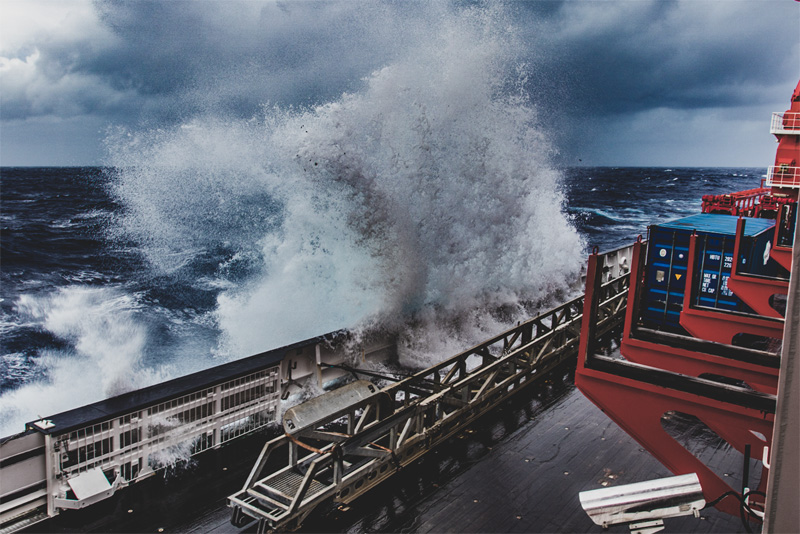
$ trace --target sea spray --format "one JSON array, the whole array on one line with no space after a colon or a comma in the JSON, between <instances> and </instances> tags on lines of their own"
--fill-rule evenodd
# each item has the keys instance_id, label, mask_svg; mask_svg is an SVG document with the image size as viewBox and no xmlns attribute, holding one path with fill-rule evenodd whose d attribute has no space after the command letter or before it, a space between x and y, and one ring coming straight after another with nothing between
<instances>
[{"instance_id":1,"label":"sea spray","mask_svg":"<svg viewBox=\"0 0 800 534\"><path fill-rule=\"evenodd\" d=\"M424 364L525 317L543 298L568 284L579 266L581 242L563 213L558 174L548 164L552 150L524 87L525 72L509 15L495 6L449 11L384 66L366 78L361 89L311 108L264 107L262 116L248 120L200 115L177 127L135 132L120 131L109 138L109 162L115 169L114 193L126 209L119 226L120 235L137 240L155 268L175 274L209 251L224 251L225 262L237 255L251 258L247 277L219 293L216 315L221 332L219 353L235 358L343 327L359 330L382 329L405 333L400 350L411 363Z\"/></svg>"},{"instance_id":2,"label":"sea spray","mask_svg":"<svg viewBox=\"0 0 800 534\"><path fill-rule=\"evenodd\" d=\"M19 317L31 327L35 327L57 341L57 346L40 350L36 360L36 373L41 379L5 393L0 398L0 425L5 429L20 429L36 416L29 411L34 408L39 415L45 416L110 397L163 380L171 373L167 365L148 367L143 364L142 358L148 335L147 327L138 315L140 304L135 297L112 287L92 287L68 286L46 295L21 295L16 305Z\"/></svg>"}]
</instances>

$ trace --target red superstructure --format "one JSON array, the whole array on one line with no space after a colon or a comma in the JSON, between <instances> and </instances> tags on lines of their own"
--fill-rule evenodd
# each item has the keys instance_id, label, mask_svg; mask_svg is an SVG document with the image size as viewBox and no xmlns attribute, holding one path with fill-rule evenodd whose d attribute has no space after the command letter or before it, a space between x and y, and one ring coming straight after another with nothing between
<instances>
[{"instance_id":1,"label":"red superstructure","mask_svg":"<svg viewBox=\"0 0 800 534\"><path fill-rule=\"evenodd\" d=\"M622 359L599 355L592 349L603 265L595 253L589 258L584 313L576 383L581 391L676 475L697 473L707 502L729 493L738 497L719 500L715 506L734 515L745 513L755 520L764 507L769 451L774 426L784 324L800 188L800 81L786 112L773 114L771 131L779 140L774 163L759 187L723 195L702 196L702 215L650 227L650 240L636 242L631 262L627 311L620 349ZM718 436L743 455L743 473L740 486L709 468L691 449L667 432L668 421L677 413ZM751 479L751 463L756 464Z\"/></svg>"},{"instance_id":2,"label":"red superstructure","mask_svg":"<svg viewBox=\"0 0 800 534\"><path fill-rule=\"evenodd\" d=\"M796 201L798 197L798 191L800 184L800 82L792 95L791 107L782 114L776 113L772 114L771 131L778 139L778 148L776 152L775 163L768 169L767 184L780 194L784 194Z\"/></svg>"}]
</instances>

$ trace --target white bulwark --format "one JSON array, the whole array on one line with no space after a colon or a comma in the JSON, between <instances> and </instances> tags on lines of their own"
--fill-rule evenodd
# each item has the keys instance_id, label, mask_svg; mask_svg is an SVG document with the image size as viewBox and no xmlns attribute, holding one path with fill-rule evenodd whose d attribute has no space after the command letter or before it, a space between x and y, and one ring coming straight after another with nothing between
<instances>
[{"instance_id":1,"label":"white bulwark","mask_svg":"<svg viewBox=\"0 0 800 534\"><path fill-rule=\"evenodd\" d=\"M29 423L23 433L0 439L0 534L13 532L69 509L79 509L109 497L119 490L152 475L161 469L206 450L219 447L278 421L281 397L286 398L310 379L322 384L346 373L343 369L328 366L342 364L351 357L384 359L394 354L394 344L383 343L368 348L350 342L346 333L337 332L246 358Z\"/></svg>"}]
</instances>

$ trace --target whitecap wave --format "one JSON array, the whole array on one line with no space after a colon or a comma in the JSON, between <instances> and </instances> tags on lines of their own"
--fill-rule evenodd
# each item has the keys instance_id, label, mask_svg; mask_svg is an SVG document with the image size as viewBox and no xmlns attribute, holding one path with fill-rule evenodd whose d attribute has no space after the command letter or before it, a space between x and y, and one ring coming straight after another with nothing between
<instances>
[{"instance_id":1,"label":"whitecap wave","mask_svg":"<svg viewBox=\"0 0 800 534\"><path fill-rule=\"evenodd\" d=\"M0 395L0 436L20 431L24 425L37 417L61 412L155 383L168 377L165 368L159 370L142 366L142 357L148 334L147 327L136 315L141 306L136 297L111 287L68 286L48 295L22 295L16 302L17 314L28 328L36 328L57 338L63 348L51 348L40 351L35 358L36 365L26 383Z\"/></svg>"}]
</instances>

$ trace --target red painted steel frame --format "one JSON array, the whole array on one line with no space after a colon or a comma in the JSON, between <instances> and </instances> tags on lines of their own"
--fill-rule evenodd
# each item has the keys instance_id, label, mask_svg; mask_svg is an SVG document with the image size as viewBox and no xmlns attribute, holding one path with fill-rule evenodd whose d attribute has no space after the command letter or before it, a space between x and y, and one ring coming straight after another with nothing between
<instances>
[{"instance_id":1,"label":"red painted steel frame","mask_svg":"<svg viewBox=\"0 0 800 534\"><path fill-rule=\"evenodd\" d=\"M736 216L743 215L757 217L760 206L761 199L771 191L769 188L762 187L758 188L736 192L728 194L708 195L703 195L702 200L702 213L725 213Z\"/></svg>"},{"instance_id":2,"label":"red painted steel frame","mask_svg":"<svg viewBox=\"0 0 800 534\"><path fill-rule=\"evenodd\" d=\"M800 114L800 81L793 92L790 106L783 115L783 127L784 131L775 133L778 140L774 166L779 172L784 172L788 175L783 180L779 180L780 184L772 188L784 192L792 198L797 200L800 183L800 177L797 173L797 168L800 163L800 132L797 128Z\"/></svg>"},{"instance_id":3,"label":"red painted steel frame","mask_svg":"<svg viewBox=\"0 0 800 534\"><path fill-rule=\"evenodd\" d=\"M730 277L728 281L728 288L739 298L754 310L757 314L769 317L784 318L781 314L769 304L770 298L775 294L788 295L788 280L781 280L773 278L761 277L742 274L738 272L738 261L741 242L744 236L745 219L738 218L732 268Z\"/></svg>"},{"instance_id":4,"label":"red painted steel frame","mask_svg":"<svg viewBox=\"0 0 800 534\"><path fill-rule=\"evenodd\" d=\"M773 246L770 252L770 256L784 268L791 273L792 259L792 247L788 247L779 245L780 241L780 233L784 223L783 217L786 210L790 207L788 203L780 206L780 210L776 221L775 232L773 240Z\"/></svg>"},{"instance_id":5,"label":"red painted steel frame","mask_svg":"<svg viewBox=\"0 0 800 534\"><path fill-rule=\"evenodd\" d=\"M792 248L789 247L775 246L770 250L770 256L784 268L791 272L792 260Z\"/></svg>"},{"instance_id":6,"label":"red painted steel frame","mask_svg":"<svg viewBox=\"0 0 800 534\"><path fill-rule=\"evenodd\" d=\"M597 308L596 288L599 283L597 263L598 257L594 253L589 259L582 326L575 382L581 392L676 475L698 473L706 500L710 501L729 491L736 491L702 462L668 434L661 424L661 418L666 412L673 411L694 415L739 451L743 452L747 444L751 445L753 457L762 455L764 445L771 442L774 416L757 410L654 384L640 381L591 368L589 361L593 354L590 348L593 340ZM733 515L739 515L740 507L736 499L724 499L717 504L717 508ZM767 476L763 472L759 489L766 484ZM767 439L762 441L754 432L760 433ZM631 288L637 285L638 280L632 280ZM626 330L631 325L626 320Z\"/></svg>"},{"instance_id":7,"label":"red painted steel frame","mask_svg":"<svg viewBox=\"0 0 800 534\"><path fill-rule=\"evenodd\" d=\"M757 391L773 395L777 394L778 369L704 353L674 347L633 338L623 338L620 349L621 353L627 360L691 376L714 375L726 377L741 381Z\"/></svg>"},{"instance_id":8,"label":"red painted steel frame","mask_svg":"<svg viewBox=\"0 0 800 534\"><path fill-rule=\"evenodd\" d=\"M756 217L770 219L774 219L782 207L796 201L784 194L776 194L774 195L770 193L762 196L759 203Z\"/></svg>"},{"instance_id":9,"label":"red painted steel frame","mask_svg":"<svg viewBox=\"0 0 800 534\"><path fill-rule=\"evenodd\" d=\"M638 442L675 475L697 473L706 499L710 501L729 491L739 491L729 484L667 433L661 422L662 416L671 410L695 416L741 453L745 445L750 444L753 457L761 457L764 446L771 442L774 419L772 415L767 416L756 410L751 410L699 396L629 379L582 367L576 375L576 384L581 392ZM725 499L718 504L717 509L738 516L740 507L738 501ZM762 492L768 477L766 472L762 472L759 488ZM767 438L764 442L752 433L757 431Z\"/></svg>"},{"instance_id":10,"label":"red painted steel frame","mask_svg":"<svg viewBox=\"0 0 800 534\"><path fill-rule=\"evenodd\" d=\"M752 315L735 313L718 310L694 308L691 304L695 262L697 235L691 235L688 256L688 263L683 306L680 316L679 324L693 336L698 338L725 344L732 344L733 338L738 334L743 333L770 338L781 339L783 334L783 320L775 318L763 318Z\"/></svg>"},{"instance_id":11,"label":"red painted steel frame","mask_svg":"<svg viewBox=\"0 0 800 534\"><path fill-rule=\"evenodd\" d=\"M630 361L692 376L698 377L704 374L723 376L743 381L755 390L775 395L777 389L778 369L706 353L689 350L635 338L633 334L634 326L638 320L637 305L643 280L644 245L638 241L634 246L631 263L631 277L623 336L620 349L621 354Z\"/></svg>"}]
</instances>

